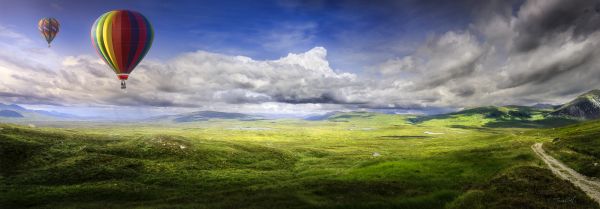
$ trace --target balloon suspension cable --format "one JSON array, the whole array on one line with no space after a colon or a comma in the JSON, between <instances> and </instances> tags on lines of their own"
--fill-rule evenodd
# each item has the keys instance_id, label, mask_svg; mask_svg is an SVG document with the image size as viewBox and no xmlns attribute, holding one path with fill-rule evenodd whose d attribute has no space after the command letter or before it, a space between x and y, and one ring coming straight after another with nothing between
<instances>
[{"instance_id":1,"label":"balloon suspension cable","mask_svg":"<svg viewBox=\"0 0 600 209\"><path fill-rule=\"evenodd\" d=\"M121 80L121 89L124 90L126 89L126 85L125 80Z\"/></svg>"}]
</instances>

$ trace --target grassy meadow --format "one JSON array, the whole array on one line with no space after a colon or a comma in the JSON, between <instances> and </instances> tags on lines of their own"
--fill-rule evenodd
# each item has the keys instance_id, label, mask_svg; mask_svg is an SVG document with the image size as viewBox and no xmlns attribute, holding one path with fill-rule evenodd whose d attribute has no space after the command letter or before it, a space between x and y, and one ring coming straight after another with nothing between
<instances>
[{"instance_id":1,"label":"grassy meadow","mask_svg":"<svg viewBox=\"0 0 600 209\"><path fill-rule=\"evenodd\" d=\"M555 137L549 125L537 122L545 119L514 120L513 126L508 118L494 118L481 113L463 114L436 118L416 119L410 116L356 112L337 115L322 121L309 121L288 119L247 121L221 120L174 124L170 123L50 123L36 128L7 124L0 126L0 208L512 208L516 206L527 208L571 208L574 204L581 208L600 208L569 183L553 176L529 148L534 142L551 142ZM524 123L535 124L524 128L515 128ZM489 126L500 121L503 126ZM599 124L589 123L590 127Z\"/></svg>"},{"instance_id":2,"label":"grassy meadow","mask_svg":"<svg viewBox=\"0 0 600 209\"><path fill-rule=\"evenodd\" d=\"M599 121L592 121L544 131L542 134L549 138L553 138L552 142L543 144L545 149L549 150L549 153L575 170L587 176L600 178L600 140L600 125Z\"/></svg>"}]
</instances>

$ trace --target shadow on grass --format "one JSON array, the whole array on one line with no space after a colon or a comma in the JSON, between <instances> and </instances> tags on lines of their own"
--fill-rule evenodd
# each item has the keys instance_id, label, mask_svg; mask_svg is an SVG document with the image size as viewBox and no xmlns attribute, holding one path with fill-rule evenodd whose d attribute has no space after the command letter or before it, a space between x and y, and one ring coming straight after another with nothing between
<instances>
[{"instance_id":1,"label":"shadow on grass","mask_svg":"<svg viewBox=\"0 0 600 209\"><path fill-rule=\"evenodd\" d=\"M549 117L541 120L508 120L500 119L494 122L489 122L484 125L485 127L494 128L552 128L564 126L574 124L581 121L571 119L563 118Z\"/></svg>"},{"instance_id":2,"label":"shadow on grass","mask_svg":"<svg viewBox=\"0 0 600 209\"><path fill-rule=\"evenodd\" d=\"M524 166L512 169L495 177L484 185L474 188L468 191L447 206L448 209L469 208L474 209L520 208L541 208L556 209L567 208L596 209L600 207L581 191L567 181L555 177L549 170L537 167L529 166Z\"/></svg>"}]
</instances>

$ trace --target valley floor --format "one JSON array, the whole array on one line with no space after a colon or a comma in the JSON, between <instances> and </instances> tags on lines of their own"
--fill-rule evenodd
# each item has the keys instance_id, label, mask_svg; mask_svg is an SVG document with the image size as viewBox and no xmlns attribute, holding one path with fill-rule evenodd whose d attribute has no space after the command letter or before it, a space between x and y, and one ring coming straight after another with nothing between
<instances>
[{"instance_id":1,"label":"valley floor","mask_svg":"<svg viewBox=\"0 0 600 209\"><path fill-rule=\"evenodd\" d=\"M7 124L0 124L0 208L574 208L600 208L597 204L569 182L556 177L529 148L534 143L551 141L553 136L546 129L496 128L473 123L476 119L452 118L413 123L406 116L367 114L322 121L278 120L245 121L221 120L175 124L125 124L55 123L31 127Z\"/></svg>"}]
</instances>

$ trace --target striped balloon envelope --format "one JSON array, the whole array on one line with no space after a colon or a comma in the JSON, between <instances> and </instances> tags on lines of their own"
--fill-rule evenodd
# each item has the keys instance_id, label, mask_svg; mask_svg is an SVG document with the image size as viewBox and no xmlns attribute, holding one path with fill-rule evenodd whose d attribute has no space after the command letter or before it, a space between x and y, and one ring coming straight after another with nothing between
<instances>
[{"instance_id":1,"label":"striped balloon envelope","mask_svg":"<svg viewBox=\"0 0 600 209\"><path fill-rule=\"evenodd\" d=\"M42 18L38 23L38 28L41 33L44 37L48 44L49 48L51 43L52 42L58 33L59 31L60 23L55 18L47 17L46 18Z\"/></svg>"},{"instance_id":2,"label":"striped balloon envelope","mask_svg":"<svg viewBox=\"0 0 600 209\"><path fill-rule=\"evenodd\" d=\"M141 14L135 11L123 10L114 10L104 14L97 19L91 29L91 38L93 45L101 58L109 65L116 74L121 83L121 88L126 89L125 80L128 80L129 75L140 62L148 52L152 44L154 36L153 28L148 20Z\"/></svg>"}]
</instances>

